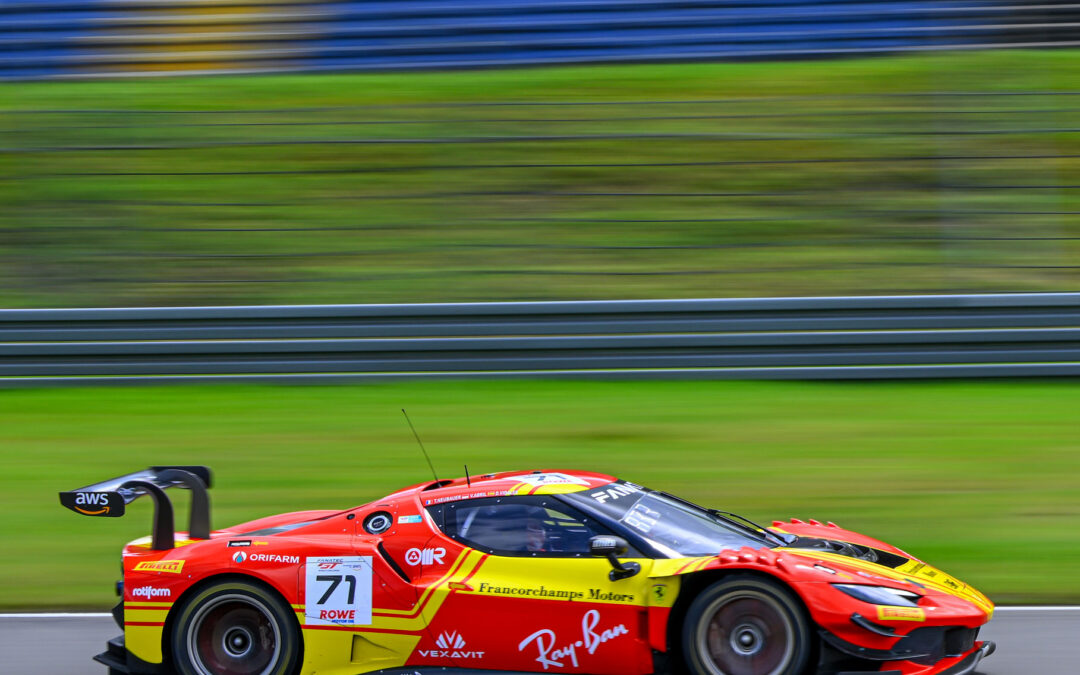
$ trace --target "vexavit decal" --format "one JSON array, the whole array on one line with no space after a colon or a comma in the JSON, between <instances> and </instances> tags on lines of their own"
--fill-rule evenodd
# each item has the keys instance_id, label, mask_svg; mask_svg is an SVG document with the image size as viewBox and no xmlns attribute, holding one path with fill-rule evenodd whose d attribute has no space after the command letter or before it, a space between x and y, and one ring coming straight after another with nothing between
<instances>
[{"instance_id":1,"label":"vexavit decal","mask_svg":"<svg viewBox=\"0 0 1080 675\"><path fill-rule=\"evenodd\" d=\"M427 658L477 659L483 659L485 651L466 650L467 643L463 636L456 631L445 631L440 633L435 642L438 649L418 650L419 656Z\"/></svg>"}]
</instances>

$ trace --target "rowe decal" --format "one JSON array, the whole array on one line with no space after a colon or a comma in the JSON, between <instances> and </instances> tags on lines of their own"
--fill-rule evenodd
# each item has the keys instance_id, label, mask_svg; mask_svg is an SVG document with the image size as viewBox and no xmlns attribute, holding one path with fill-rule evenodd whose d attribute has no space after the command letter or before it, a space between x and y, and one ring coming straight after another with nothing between
<instances>
[{"instance_id":1,"label":"rowe decal","mask_svg":"<svg viewBox=\"0 0 1080 675\"><path fill-rule=\"evenodd\" d=\"M443 631L436 640L436 645L442 649L435 650L418 650L419 656L427 658L448 658L471 659L480 659L484 657L485 651L464 651L463 649L466 645L464 638L456 631Z\"/></svg>"},{"instance_id":2,"label":"rowe decal","mask_svg":"<svg viewBox=\"0 0 1080 675\"><path fill-rule=\"evenodd\" d=\"M186 560L164 560L160 561L147 561L137 563L132 571L143 572L148 572L171 573L179 574L182 570Z\"/></svg>"},{"instance_id":3,"label":"rowe decal","mask_svg":"<svg viewBox=\"0 0 1080 675\"><path fill-rule=\"evenodd\" d=\"M131 594L133 598L145 598L149 600L155 598L161 597L167 599L171 597L171 589L157 588L149 586L143 586L145 587L136 588L132 590Z\"/></svg>"},{"instance_id":4,"label":"rowe decal","mask_svg":"<svg viewBox=\"0 0 1080 675\"><path fill-rule=\"evenodd\" d=\"M552 667L563 668L568 660L572 667L579 668L578 649L584 649L589 655L594 654L599 646L620 636L629 634L628 630L622 623L609 628L599 629L600 614L598 610L590 610L582 617L582 631L580 640L568 641L560 643L557 634L552 629L542 629L533 633L520 642L518 646L519 653L525 651L530 644L534 646L538 654L535 660L542 665L545 671Z\"/></svg>"},{"instance_id":5,"label":"rowe decal","mask_svg":"<svg viewBox=\"0 0 1080 675\"><path fill-rule=\"evenodd\" d=\"M372 623L372 584L373 576L371 556L347 556L343 557L306 557L304 581L305 605L305 624L354 625L368 625Z\"/></svg>"},{"instance_id":6,"label":"rowe decal","mask_svg":"<svg viewBox=\"0 0 1080 675\"><path fill-rule=\"evenodd\" d=\"M408 549L405 554L405 560L408 565L413 566L421 564L426 565L439 564L443 564L443 559L446 554L446 549L441 547L436 548L427 548L423 549L415 548Z\"/></svg>"},{"instance_id":7,"label":"rowe decal","mask_svg":"<svg viewBox=\"0 0 1080 675\"><path fill-rule=\"evenodd\" d=\"M238 564L244 563L245 561L274 563L287 564L299 564L300 560L299 556L254 553L248 554L242 550L232 556L233 561Z\"/></svg>"}]
</instances>

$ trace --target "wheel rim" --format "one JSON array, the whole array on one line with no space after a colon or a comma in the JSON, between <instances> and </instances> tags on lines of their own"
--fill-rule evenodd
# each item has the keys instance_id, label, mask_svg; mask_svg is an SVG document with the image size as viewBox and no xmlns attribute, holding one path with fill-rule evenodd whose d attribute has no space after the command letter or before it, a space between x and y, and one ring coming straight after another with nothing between
<instances>
[{"instance_id":1,"label":"wheel rim","mask_svg":"<svg viewBox=\"0 0 1080 675\"><path fill-rule=\"evenodd\" d=\"M188 631L187 647L194 666L201 675L263 675L270 672L278 662L281 646L280 631L268 607L256 599L246 595L230 594L214 598L201 607L193 618Z\"/></svg>"},{"instance_id":2,"label":"wheel rim","mask_svg":"<svg viewBox=\"0 0 1080 675\"><path fill-rule=\"evenodd\" d=\"M714 600L706 609L698 626L696 643L704 664L713 675L779 675L792 663L795 651L795 630L791 618L777 600L763 593L748 590L730 593Z\"/></svg>"}]
</instances>

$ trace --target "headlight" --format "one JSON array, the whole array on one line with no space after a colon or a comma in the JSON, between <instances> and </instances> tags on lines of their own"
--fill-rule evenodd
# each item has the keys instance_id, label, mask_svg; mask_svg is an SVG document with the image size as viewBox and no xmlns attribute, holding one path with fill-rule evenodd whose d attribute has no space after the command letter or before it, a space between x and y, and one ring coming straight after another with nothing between
<instances>
[{"instance_id":1,"label":"headlight","mask_svg":"<svg viewBox=\"0 0 1080 675\"><path fill-rule=\"evenodd\" d=\"M850 596L867 603L879 605L904 606L916 607L921 596L913 592L881 586L844 584L833 584L834 587Z\"/></svg>"}]
</instances>

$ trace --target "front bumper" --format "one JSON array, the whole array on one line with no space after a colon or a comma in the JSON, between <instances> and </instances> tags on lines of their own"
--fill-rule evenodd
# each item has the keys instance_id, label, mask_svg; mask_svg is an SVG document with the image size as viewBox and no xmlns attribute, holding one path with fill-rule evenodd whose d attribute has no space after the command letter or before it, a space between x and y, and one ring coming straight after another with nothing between
<instances>
[{"instance_id":1,"label":"front bumper","mask_svg":"<svg viewBox=\"0 0 1080 675\"><path fill-rule=\"evenodd\" d=\"M948 657L934 664L918 664L907 661L895 661L882 664L868 664L867 669L849 670L850 669L836 670L825 669L820 672L829 675L868 675L872 673L876 675L973 675L983 659L993 654L996 649L995 643L991 641L980 642L967 653L953 657Z\"/></svg>"}]
</instances>

